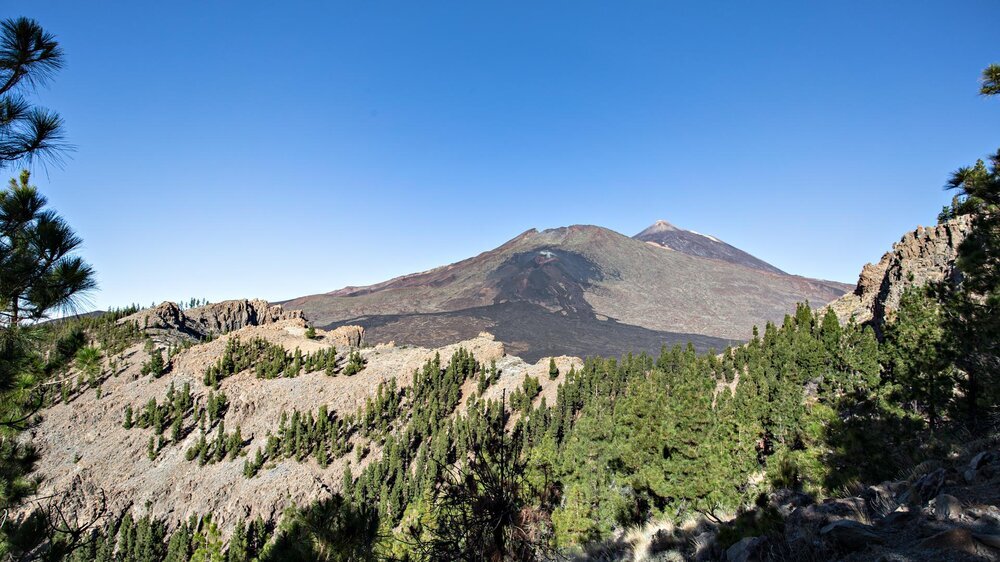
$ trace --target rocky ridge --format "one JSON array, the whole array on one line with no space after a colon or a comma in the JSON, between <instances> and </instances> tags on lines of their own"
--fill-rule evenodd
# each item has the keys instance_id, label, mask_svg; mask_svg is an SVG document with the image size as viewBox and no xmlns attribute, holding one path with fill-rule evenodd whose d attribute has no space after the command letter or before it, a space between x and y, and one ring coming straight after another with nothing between
<instances>
[{"instance_id":1,"label":"rocky ridge","mask_svg":"<svg viewBox=\"0 0 1000 562\"><path fill-rule=\"evenodd\" d=\"M221 357L229 339L262 338L291 352L298 349L307 354L337 346L338 362L345 363L353 346L367 362L364 370L352 376L330 376L322 371L304 373L292 378L258 379L252 368L225 378L219 385L230 401L223 421L229 430L240 427L249 459L265 444L267 433L276 431L282 411L316 412L321 405L343 417L361 409L382 383L394 380L400 388L410 385L413 372L439 353L444 366L460 346L486 365L495 360L501 377L483 393L486 399L500 399L504 392L509 396L529 375L538 379L543 388L536 400L554 400L557 387L572 367L580 368L583 362L573 357L555 357L560 374L555 380L548 377L548 357L532 365L507 354L503 344L488 333L435 349L389 344L359 348L365 332L358 326L343 326L333 330L316 329L314 338L306 338L307 324L300 314L258 301L232 301L184 311L170 302L125 319L136 322L161 346L207 333L226 332L209 341L182 348L169 360L170 370L159 378L142 375L142 365L151 356L139 342L112 358L104 357L101 393L89 388L66 403L57 403L42 411L42 421L25 436L38 447L40 458L35 474L43 481L38 496L56 504L68 516L87 522L106 504L108 515L131 511L135 518L147 514L165 521L170 528L190 516L211 513L225 538L238 520L260 516L269 521L277 521L287 506L306 504L340 490L343 473L349 466L355 475L382 454L375 443L360 463L353 453L335 460L322 469L312 457L303 462L287 459L272 463L248 480L242 473L244 457L203 465L185 459L185 453L200 437L194 429L178 443L169 443L151 460L146 453L152 429L123 428L123 411L130 405L137 414L150 399L161 401L172 384L177 390L189 383L195 403L203 403L212 389L203 383L203 372ZM462 405L477 386L468 380L462 396Z\"/></svg>"},{"instance_id":2,"label":"rocky ridge","mask_svg":"<svg viewBox=\"0 0 1000 562\"><path fill-rule=\"evenodd\" d=\"M224 301L186 310L172 302L164 302L155 307L142 310L119 321L122 322L133 322L143 331L155 339L171 340L174 344L180 340L199 341L230 332L249 326L258 326L275 323L282 320L303 319L303 313L298 310L285 311L280 305L272 305L261 299L238 299Z\"/></svg>"},{"instance_id":3,"label":"rocky ridge","mask_svg":"<svg viewBox=\"0 0 1000 562\"><path fill-rule=\"evenodd\" d=\"M971 217L962 216L931 227L921 227L905 234L877 264L865 264L855 290L828 305L843 323L853 319L860 324L870 324L879 335L883 326L897 310L901 297L906 288L946 280L957 282L960 275L955 266L959 246L971 230Z\"/></svg>"}]
</instances>

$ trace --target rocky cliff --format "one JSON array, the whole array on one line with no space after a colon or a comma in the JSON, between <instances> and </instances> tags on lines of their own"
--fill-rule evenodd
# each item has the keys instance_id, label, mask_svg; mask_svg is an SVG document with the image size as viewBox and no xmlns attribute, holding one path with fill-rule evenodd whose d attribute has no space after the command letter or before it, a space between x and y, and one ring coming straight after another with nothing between
<instances>
[{"instance_id":1,"label":"rocky cliff","mask_svg":"<svg viewBox=\"0 0 1000 562\"><path fill-rule=\"evenodd\" d=\"M887 318L891 318L898 307L901 296L906 288L946 280L957 281L960 275L955 266L959 246L971 228L971 217L963 216L932 227L920 227L904 235L878 263L864 265L855 291L829 304L843 323L853 318L857 322L870 324L879 334Z\"/></svg>"},{"instance_id":2,"label":"rocky cliff","mask_svg":"<svg viewBox=\"0 0 1000 562\"><path fill-rule=\"evenodd\" d=\"M185 339L198 341L230 332L246 327L270 324L283 320L303 319L302 312L297 310L286 311L279 305L272 305L262 300L237 299L224 301L186 310L180 308L175 302L165 302L156 307L140 311L121 320L121 322L134 322L142 330L158 341L174 342Z\"/></svg>"}]
</instances>

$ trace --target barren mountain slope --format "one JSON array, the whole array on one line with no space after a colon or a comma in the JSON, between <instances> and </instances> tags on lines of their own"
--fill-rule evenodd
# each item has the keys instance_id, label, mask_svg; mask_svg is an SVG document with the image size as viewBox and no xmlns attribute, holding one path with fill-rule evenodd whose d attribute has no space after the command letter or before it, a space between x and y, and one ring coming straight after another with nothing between
<instances>
[{"instance_id":1,"label":"barren mountain slope","mask_svg":"<svg viewBox=\"0 0 1000 562\"><path fill-rule=\"evenodd\" d=\"M573 226L542 231L529 230L494 250L454 264L364 287L348 287L331 293L298 298L284 303L290 308L302 309L316 325L333 326L347 323L365 325L370 341L390 341L436 345L488 329L529 360L548 354L579 353L619 354L627 351L658 350L662 343L683 343L691 339L700 349L721 348L731 341L748 338L753 325L779 320L801 300L823 305L850 290L848 285L793 276L666 248L595 226Z\"/></svg>"},{"instance_id":2,"label":"barren mountain slope","mask_svg":"<svg viewBox=\"0 0 1000 562\"><path fill-rule=\"evenodd\" d=\"M53 497L67 513L86 522L105 496L110 514L129 509L138 517L148 512L172 525L192 515L211 513L226 537L237 520L260 515L266 520L277 520L286 506L306 504L340 489L344 469L350 465L354 474L381 453L373 442L372 453L358 465L353 453L332 461L324 470L310 457L301 463L289 458L266 466L252 479L242 474L244 460L253 458L257 449L264 446L267 432L276 433L282 411L316 412L323 405L342 417L363 407L367 398L374 396L380 383L394 378L399 386L408 386L413 372L439 352L444 365L459 346L471 351L480 362L497 361L501 377L484 395L494 400L520 386L526 374L540 378L549 401L554 399L554 388L564 377L548 380L548 359L533 365L505 354L504 346L487 333L437 350L411 347L378 346L359 350L368 365L355 376L330 376L319 370L291 378L259 379L251 369L223 379L219 389L228 396L230 406L223 419L228 432L240 427L247 456L199 466L198 460L186 461L185 452L199 440L200 432L195 427L178 443L167 442L152 461L146 452L153 428L123 428L124 410L130 404L137 415L151 398L162 402L171 384L178 391L188 382L196 403L203 404L211 388L202 383L204 370L220 358L230 337L245 341L258 336L292 351L313 352L343 341L344 332L318 331L318 339L305 338L305 321L290 312L290 318L251 324L206 343L198 344L174 355L171 370L159 378L140 375L141 364L151 356L137 343L115 358L116 370L102 383L100 399L94 389L88 389L67 404L57 404L42 411L42 422L30 431L30 440L38 446L41 457L36 474L43 479L39 497ZM563 357L556 359L563 374L581 363L578 359ZM174 337L158 328L150 330L161 343ZM205 311L196 309L187 316L205 317ZM342 359L349 351L342 344L337 346ZM104 372L110 372L109 360L105 357Z\"/></svg>"},{"instance_id":3,"label":"barren mountain slope","mask_svg":"<svg viewBox=\"0 0 1000 562\"><path fill-rule=\"evenodd\" d=\"M716 259L772 273L785 274L782 270L718 239L711 236L679 228L661 219L632 238L691 255Z\"/></svg>"}]
</instances>

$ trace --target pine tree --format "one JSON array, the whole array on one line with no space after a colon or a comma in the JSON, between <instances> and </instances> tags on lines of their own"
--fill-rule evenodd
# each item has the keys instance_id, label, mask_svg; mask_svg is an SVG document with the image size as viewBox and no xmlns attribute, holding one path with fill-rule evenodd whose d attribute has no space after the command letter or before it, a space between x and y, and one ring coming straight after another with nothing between
<instances>
[{"instance_id":1,"label":"pine tree","mask_svg":"<svg viewBox=\"0 0 1000 562\"><path fill-rule=\"evenodd\" d=\"M46 207L47 201L30 182L30 173L25 171L0 192L0 351L0 417L5 434L0 445L0 511L14 511L35 488L35 481L28 478L37 457L27 442L16 438L17 433L32 426L48 374L38 344L44 330L43 321L55 311L72 304L96 286L93 269L74 253L83 243L59 215ZM0 148L0 167L32 154L22 138L13 135L41 133L21 128L30 124L32 112L16 95L16 88L46 77L46 72L56 69L37 57L52 56L51 63L62 61L57 42L31 19L4 20L0 26L0 40L5 46L0 52L0 105L7 104L0 128L5 146ZM9 523L0 529L0 542L6 543L10 533L16 532L19 524ZM44 155L47 151L42 150L33 154ZM67 350L69 356L77 351ZM28 550L35 545L24 545Z\"/></svg>"},{"instance_id":2,"label":"pine tree","mask_svg":"<svg viewBox=\"0 0 1000 562\"><path fill-rule=\"evenodd\" d=\"M237 523L230 540L226 555L226 562L250 562L250 547L245 523L241 518Z\"/></svg>"},{"instance_id":3,"label":"pine tree","mask_svg":"<svg viewBox=\"0 0 1000 562\"><path fill-rule=\"evenodd\" d=\"M163 356L162 349L157 348L151 352L150 358L148 362L142 365L142 375L150 374L155 378L159 377L164 373L166 368Z\"/></svg>"},{"instance_id":4,"label":"pine tree","mask_svg":"<svg viewBox=\"0 0 1000 562\"><path fill-rule=\"evenodd\" d=\"M936 427L952 396L954 384L950 374L951 367L944 349L945 335L941 306L924 288L910 288L902 295L895 321L886 326L883 350L883 361L887 368L886 376L899 386L901 402L915 404L932 429Z\"/></svg>"}]
</instances>

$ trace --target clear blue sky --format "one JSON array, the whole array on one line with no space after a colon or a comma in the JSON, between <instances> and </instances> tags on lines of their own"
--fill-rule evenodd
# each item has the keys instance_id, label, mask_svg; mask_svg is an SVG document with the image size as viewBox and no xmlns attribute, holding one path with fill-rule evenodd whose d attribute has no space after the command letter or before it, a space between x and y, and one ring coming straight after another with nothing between
<instances>
[{"instance_id":1,"label":"clear blue sky","mask_svg":"<svg viewBox=\"0 0 1000 562\"><path fill-rule=\"evenodd\" d=\"M941 189L949 173L1000 146L1000 102L976 95L979 71L1000 59L1000 4L993 0L942 2L661 2L528 1L524 2L61 2L4 3L0 16L31 16L60 38L69 64L35 99L63 114L75 152L62 168L36 171L37 183L86 241L83 254L97 268L101 290L92 296L94 307L192 297L284 299L431 268L490 249L525 230L583 223L602 225L630 235L661 218L692 230L715 235L791 273L854 282L863 263L875 260L908 229L931 223L950 195Z\"/></svg>"}]
</instances>

